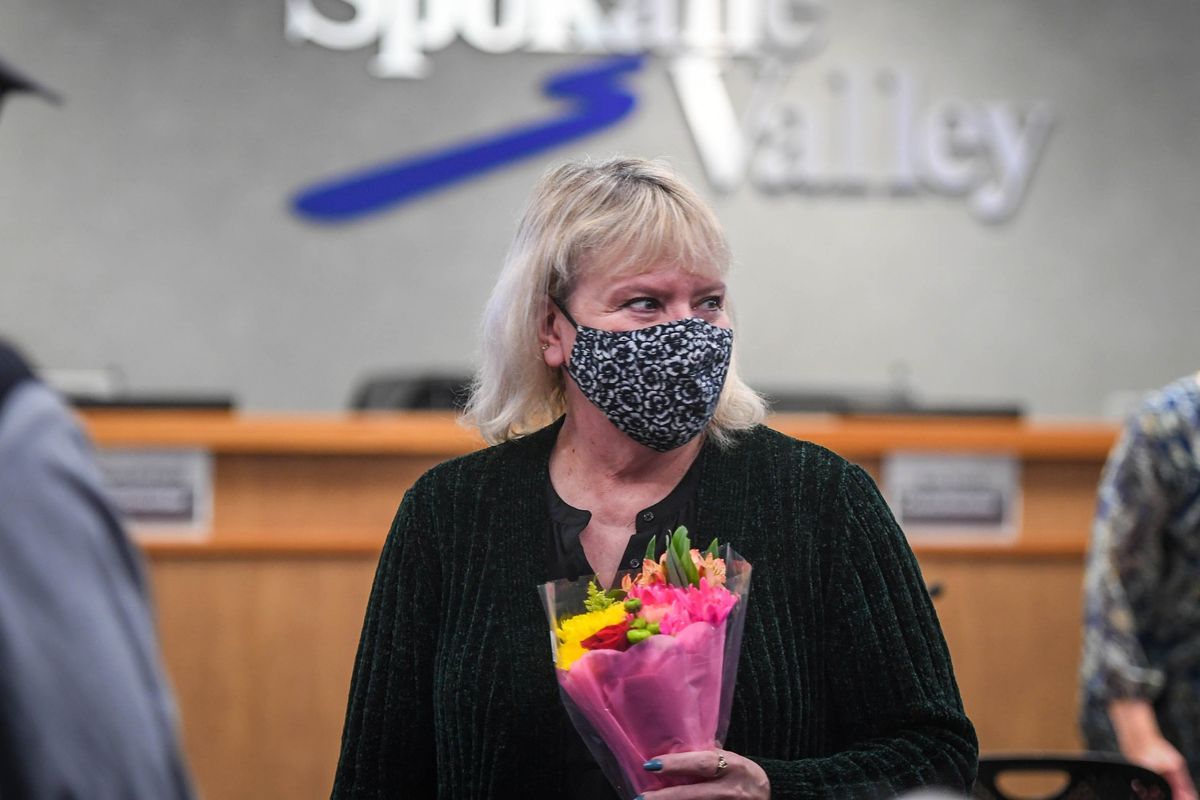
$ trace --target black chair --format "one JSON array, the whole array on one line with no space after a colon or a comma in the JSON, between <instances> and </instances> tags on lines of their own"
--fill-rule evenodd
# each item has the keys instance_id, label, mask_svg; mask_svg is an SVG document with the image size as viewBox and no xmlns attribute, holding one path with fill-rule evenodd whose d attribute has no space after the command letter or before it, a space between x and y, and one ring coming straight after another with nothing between
<instances>
[{"instance_id":1,"label":"black chair","mask_svg":"<svg viewBox=\"0 0 1200 800\"><path fill-rule=\"evenodd\" d=\"M350 402L352 408L358 410L436 409L452 409L461 410L465 404L470 390L470 377L463 375L377 375L364 380L354 392Z\"/></svg>"},{"instance_id":2,"label":"black chair","mask_svg":"<svg viewBox=\"0 0 1200 800\"><path fill-rule=\"evenodd\" d=\"M978 777L972 796L978 800L1019 800L1026 796L1007 793L996 784L1006 776L1065 776L1065 785L1048 795L1044 792L1033 795L1040 800L1171 800L1171 791L1166 779L1151 770L1129 763L1116 754L1084 753L1068 755L1053 754L985 756L980 759Z\"/></svg>"}]
</instances>

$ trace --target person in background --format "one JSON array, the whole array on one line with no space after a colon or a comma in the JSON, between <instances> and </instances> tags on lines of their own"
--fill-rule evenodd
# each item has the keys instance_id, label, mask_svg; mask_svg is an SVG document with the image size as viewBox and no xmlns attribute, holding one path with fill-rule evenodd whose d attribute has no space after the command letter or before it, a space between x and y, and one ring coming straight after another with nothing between
<instances>
[{"instance_id":1,"label":"person in background","mask_svg":"<svg viewBox=\"0 0 1200 800\"><path fill-rule=\"evenodd\" d=\"M25 361L7 344L0 340L0 798L16 800L54 800L104 798L115 800L184 800L193 796L177 733L175 705L162 668L141 560L104 493L88 442L72 414L55 393L36 380Z\"/></svg>"},{"instance_id":2,"label":"person in background","mask_svg":"<svg viewBox=\"0 0 1200 800\"><path fill-rule=\"evenodd\" d=\"M1192 375L1151 394L1128 422L1103 471L1085 578L1085 623L1081 683L1081 727L1088 749L1119 752L1127 759L1163 774L1171 784L1174 800L1196 800L1196 782L1200 772L1200 375Z\"/></svg>"},{"instance_id":3,"label":"person in background","mask_svg":"<svg viewBox=\"0 0 1200 800\"><path fill-rule=\"evenodd\" d=\"M494 447L434 467L404 497L381 555L354 670L333 797L487 798L492 797L615 798L561 704L537 586L549 580L595 573L609 587L619 570L638 567L652 539L663 549L667 533L682 524L700 541L718 537L753 563L754 575L726 748L658 755L644 766L686 784L646 794L646 800L890 797L919 785L969 789L977 767L977 743L953 678L950 658L914 556L874 484L864 471L831 452L764 428L764 401L737 376L726 283L731 257L717 218L698 195L662 164L618 157L607 161L570 163L549 171L535 189L485 313L483 359L467 412Z\"/></svg>"},{"instance_id":4,"label":"person in background","mask_svg":"<svg viewBox=\"0 0 1200 800\"><path fill-rule=\"evenodd\" d=\"M0 338L0 800L188 800L194 794L178 740L175 705L161 665L141 560L104 492L88 440L61 398L36 379L28 364L12 346ZM57 97L0 60L0 105L9 92L29 92L56 101Z\"/></svg>"}]
</instances>

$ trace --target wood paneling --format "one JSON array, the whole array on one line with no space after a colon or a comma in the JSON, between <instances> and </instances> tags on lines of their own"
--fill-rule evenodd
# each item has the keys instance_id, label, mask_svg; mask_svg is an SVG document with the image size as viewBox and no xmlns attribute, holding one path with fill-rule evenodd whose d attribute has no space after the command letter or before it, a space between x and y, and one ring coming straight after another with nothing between
<instances>
[{"instance_id":1,"label":"wood paneling","mask_svg":"<svg viewBox=\"0 0 1200 800\"><path fill-rule=\"evenodd\" d=\"M163 647L183 712L184 737L193 768L206 796L237 800L266 797L327 798L336 758L354 654L377 556L374 549L351 555L256 553L198 558L158 551L152 561ZM944 587L936 605L954 662L966 709L976 726L983 751L1072 750L1080 746L1075 724L1080 625L1082 561L1074 556L979 559L974 553L925 553L919 557L926 580Z\"/></svg>"},{"instance_id":2,"label":"wood paneling","mask_svg":"<svg viewBox=\"0 0 1200 800\"><path fill-rule=\"evenodd\" d=\"M944 592L934 602L950 649L967 713L975 724L983 752L1046 750L1069 751L1082 747L1076 726L1078 673L1081 642L1082 602L1082 557L1066 556L979 559L963 555L948 555L925 552L918 557L927 583L941 583Z\"/></svg>"},{"instance_id":3,"label":"wood paneling","mask_svg":"<svg viewBox=\"0 0 1200 800\"><path fill-rule=\"evenodd\" d=\"M467 453L483 445L478 434L461 425L452 413L437 411L413 411L401 413L365 413L346 415L247 415L207 412L88 410L81 415L97 444L110 446L184 447L199 446L218 452L284 453L337 453L370 454L392 453L447 456Z\"/></svg>"},{"instance_id":4,"label":"wood paneling","mask_svg":"<svg viewBox=\"0 0 1200 800\"><path fill-rule=\"evenodd\" d=\"M335 542L347 539L375 538L382 541L404 492L422 473L444 459L438 456L365 454L354 456L342 454L274 454L221 453L217 455L214 500L213 540L217 543L250 538L277 540L281 542Z\"/></svg>"},{"instance_id":5,"label":"wood paneling","mask_svg":"<svg viewBox=\"0 0 1200 800\"><path fill-rule=\"evenodd\" d=\"M429 466L482 444L447 414L431 413L337 417L256 418L225 414L90 412L84 417L99 444L117 447L202 447L216 456L213 535L203 542L148 543L165 657L179 697L189 758L205 797L235 800L269 797L327 798L335 766L353 659L379 549L403 491ZM826 445L878 475L882 457L895 450L1008 453L1021 457L1023 499L1020 532L1015 542L979 546L918 543L915 547L927 581L941 583L946 592L936 601L968 712L978 728L983 751L1078 748L1075 714L1080 635L1082 563L1100 470L1117 431L1102 425L1038 425L1008 420L852 419L779 415L771 423L782 431Z\"/></svg>"},{"instance_id":6,"label":"wood paneling","mask_svg":"<svg viewBox=\"0 0 1200 800\"><path fill-rule=\"evenodd\" d=\"M88 410L81 415L95 440L102 445L168 447L203 446L217 452L393 453L448 456L470 452L483 444L481 438L446 411L418 411L340 415L257 416L208 412L124 411ZM843 417L824 415L780 414L770 417L769 425L794 437L817 442L851 458L876 455L892 450L940 450L982 452L1009 452L1027 458L1058 460L1102 458L1114 441L1115 427L1106 424L1074 423L1042 424L1022 420L930 417Z\"/></svg>"},{"instance_id":7,"label":"wood paneling","mask_svg":"<svg viewBox=\"0 0 1200 800\"><path fill-rule=\"evenodd\" d=\"M1044 547L1055 545L1075 545L1081 553L1086 549L1095 507L1096 492L1103 465L1103 457L1090 461L1047 461L1027 460L1022 465L1023 508L1020 535L1021 542Z\"/></svg>"},{"instance_id":8,"label":"wood paneling","mask_svg":"<svg viewBox=\"0 0 1200 800\"><path fill-rule=\"evenodd\" d=\"M197 559L159 554L152 559L152 571L163 650L181 709L184 743L197 782L205 797L232 800L328 798L336 763L352 667L377 555L318 557L233 557Z\"/></svg>"}]
</instances>

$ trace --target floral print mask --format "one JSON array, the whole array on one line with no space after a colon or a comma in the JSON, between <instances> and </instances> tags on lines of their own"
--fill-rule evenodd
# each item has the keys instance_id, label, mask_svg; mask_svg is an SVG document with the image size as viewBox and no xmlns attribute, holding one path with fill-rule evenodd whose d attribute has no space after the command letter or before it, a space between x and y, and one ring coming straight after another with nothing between
<instances>
[{"instance_id":1,"label":"floral print mask","mask_svg":"<svg viewBox=\"0 0 1200 800\"><path fill-rule=\"evenodd\" d=\"M629 331L607 331L579 325L556 298L555 303L578 332L566 370L586 398L601 410L615 426L636 441L662 453L686 444L702 432L714 415L731 359L733 332L697 318L683 319Z\"/></svg>"}]
</instances>

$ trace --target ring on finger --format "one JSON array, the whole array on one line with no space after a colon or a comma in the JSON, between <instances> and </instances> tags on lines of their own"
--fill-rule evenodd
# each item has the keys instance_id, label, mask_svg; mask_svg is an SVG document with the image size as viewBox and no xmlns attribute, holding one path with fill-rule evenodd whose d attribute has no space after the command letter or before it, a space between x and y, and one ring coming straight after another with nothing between
<instances>
[{"instance_id":1,"label":"ring on finger","mask_svg":"<svg viewBox=\"0 0 1200 800\"><path fill-rule=\"evenodd\" d=\"M728 763L723 754L718 754L718 758L714 774L718 776L722 774L722 772L728 768Z\"/></svg>"}]
</instances>

